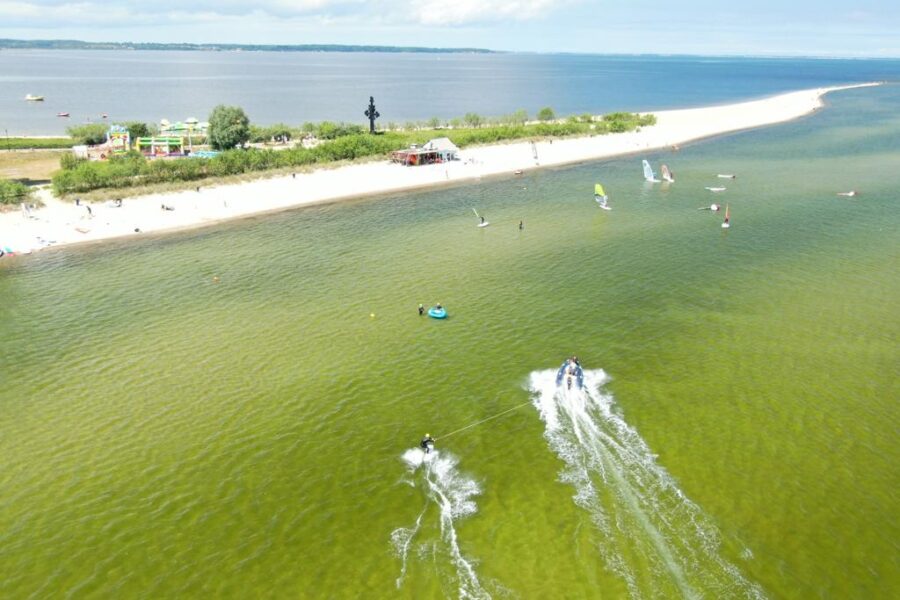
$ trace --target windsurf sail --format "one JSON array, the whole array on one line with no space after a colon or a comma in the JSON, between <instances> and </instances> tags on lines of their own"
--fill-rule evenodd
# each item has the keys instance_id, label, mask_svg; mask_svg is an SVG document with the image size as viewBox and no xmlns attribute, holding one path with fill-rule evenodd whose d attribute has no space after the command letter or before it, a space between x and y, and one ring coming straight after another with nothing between
<instances>
[{"instance_id":1,"label":"windsurf sail","mask_svg":"<svg viewBox=\"0 0 900 600\"><path fill-rule=\"evenodd\" d=\"M609 207L607 206L608 198L603 187L600 183L595 183L594 194L595 200L599 205L600 207L609 210Z\"/></svg>"},{"instance_id":2,"label":"windsurf sail","mask_svg":"<svg viewBox=\"0 0 900 600\"><path fill-rule=\"evenodd\" d=\"M664 181L670 182L674 182L674 177L667 165L663 164L661 167L661 174Z\"/></svg>"},{"instance_id":3,"label":"windsurf sail","mask_svg":"<svg viewBox=\"0 0 900 600\"><path fill-rule=\"evenodd\" d=\"M644 177L646 181L650 182L654 182L658 181L655 176L655 174L652 168L647 160L642 160L643 171Z\"/></svg>"}]
</instances>

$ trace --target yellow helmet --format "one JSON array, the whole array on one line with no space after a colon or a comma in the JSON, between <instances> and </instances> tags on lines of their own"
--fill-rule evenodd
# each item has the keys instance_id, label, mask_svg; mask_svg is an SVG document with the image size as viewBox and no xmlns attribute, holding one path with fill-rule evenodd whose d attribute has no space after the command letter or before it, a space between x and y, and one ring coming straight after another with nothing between
<instances>
[{"instance_id":1,"label":"yellow helmet","mask_svg":"<svg viewBox=\"0 0 900 600\"><path fill-rule=\"evenodd\" d=\"M425 436L426 438L431 437L429 433L426 433Z\"/></svg>"}]
</instances>

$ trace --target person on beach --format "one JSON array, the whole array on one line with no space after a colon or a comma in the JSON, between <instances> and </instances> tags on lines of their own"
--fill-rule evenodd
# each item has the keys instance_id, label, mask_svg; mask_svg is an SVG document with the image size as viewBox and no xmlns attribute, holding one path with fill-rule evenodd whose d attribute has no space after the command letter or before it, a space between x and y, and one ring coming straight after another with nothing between
<instances>
[{"instance_id":1,"label":"person on beach","mask_svg":"<svg viewBox=\"0 0 900 600\"><path fill-rule=\"evenodd\" d=\"M419 316L423 316L425 312L425 309L423 304L421 302L418 306L418 312Z\"/></svg>"},{"instance_id":2,"label":"person on beach","mask_svg":"<svg viewBox=\"0 0 900 600\"><path fill-rule=\"evenodd\" d=\"M78 197L76 197L75 200L75 204L76 206L80 206L81 199Z\"/></svg>"},{"instance_id":3,"label":"person on beach","mask_svg":"<svg viewBox=\"0 0 900 600\"><path fill-rule=\"evenodd\" d=\"M92 218L92 216L93 216L91 207L89 205L85 205L86 211L87 209L88 216Z\"/></svg>"},{"instance_id":4,"label":"person on beach","mask_svg":"<svg viewBox=\"0 0 900 600\"><path fill-rule=\"evenodd\" d=\"M426 433L420 443L420 446L426 454L429 454L434 448L435 439L431 437L429 433Z\"/></svg>"}]
</instances>

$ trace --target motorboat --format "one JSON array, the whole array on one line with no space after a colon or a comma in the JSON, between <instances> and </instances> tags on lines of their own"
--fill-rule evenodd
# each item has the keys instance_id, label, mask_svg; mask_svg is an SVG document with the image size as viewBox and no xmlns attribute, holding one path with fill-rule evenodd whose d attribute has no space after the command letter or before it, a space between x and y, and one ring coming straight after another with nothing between
<instances>
[{"instance_id":1,"label":"motorboat","mask_svg":"<svg viewBox=\"0 0 900 600\"><path fill-rule=\"evenodd\" d=\"M565 385L566 389L571 389L574 383L578 390L583 388L584 378L584 372L576 357L572 357L566 359L558 370L556 378L556 383L559 388Z\"/></svg>"}]
</instances>

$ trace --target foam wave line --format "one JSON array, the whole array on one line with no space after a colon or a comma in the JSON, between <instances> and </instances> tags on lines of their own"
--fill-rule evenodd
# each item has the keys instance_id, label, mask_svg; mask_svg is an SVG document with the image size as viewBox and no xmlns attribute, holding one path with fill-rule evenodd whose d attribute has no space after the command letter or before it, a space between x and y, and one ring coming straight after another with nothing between
<instances>
[{"instance_id":1,"label":"foam wave line","mask_svg":"<svg viewBox=\"0 0 900 600\"><path fill-rule=\"evenodd\" d=\"M476 481L461 474L457 468L458 459L448 452L437 450L426 456L420 449L409 449L401 456L415 485L415 479L421 479L428 500L412 526L395 529L391 535L392 544L402 563L401 572L396 581L397 589L401 588L407 572L408 557L414 539L421 529L425 515L431 507L437 507L440 532L440 546L454 568L459 598L464 599L490 599L490 594L482 587L472 562L463 555L459 547L457 532L454 525L456 521L477 512L477 506L473 499L481 491Z\"/></svg>"},{"instance_id":2,"label":"foam wave line","mask_svg":"<svg viewBox=\"0 0 900 600\"><path fill-rule=\"evenodd\" d=\"M744 577L736 567L721 556L719 533L709 518L683 494L672 477L660 466L644 440L613 409L613 397L602 390L609 377L601 370L585 370L584 390L556 387L556 370L543 370L530 373L529 387L534 405L545 425L545 438L551 448L566 464L559 479L574 486L574 502L588 512L601 537L597 547L609 569L622 578L632 598L681 596L687 598L722 597L764 598L762 590Z\"/></svg>"}]
</instances>

